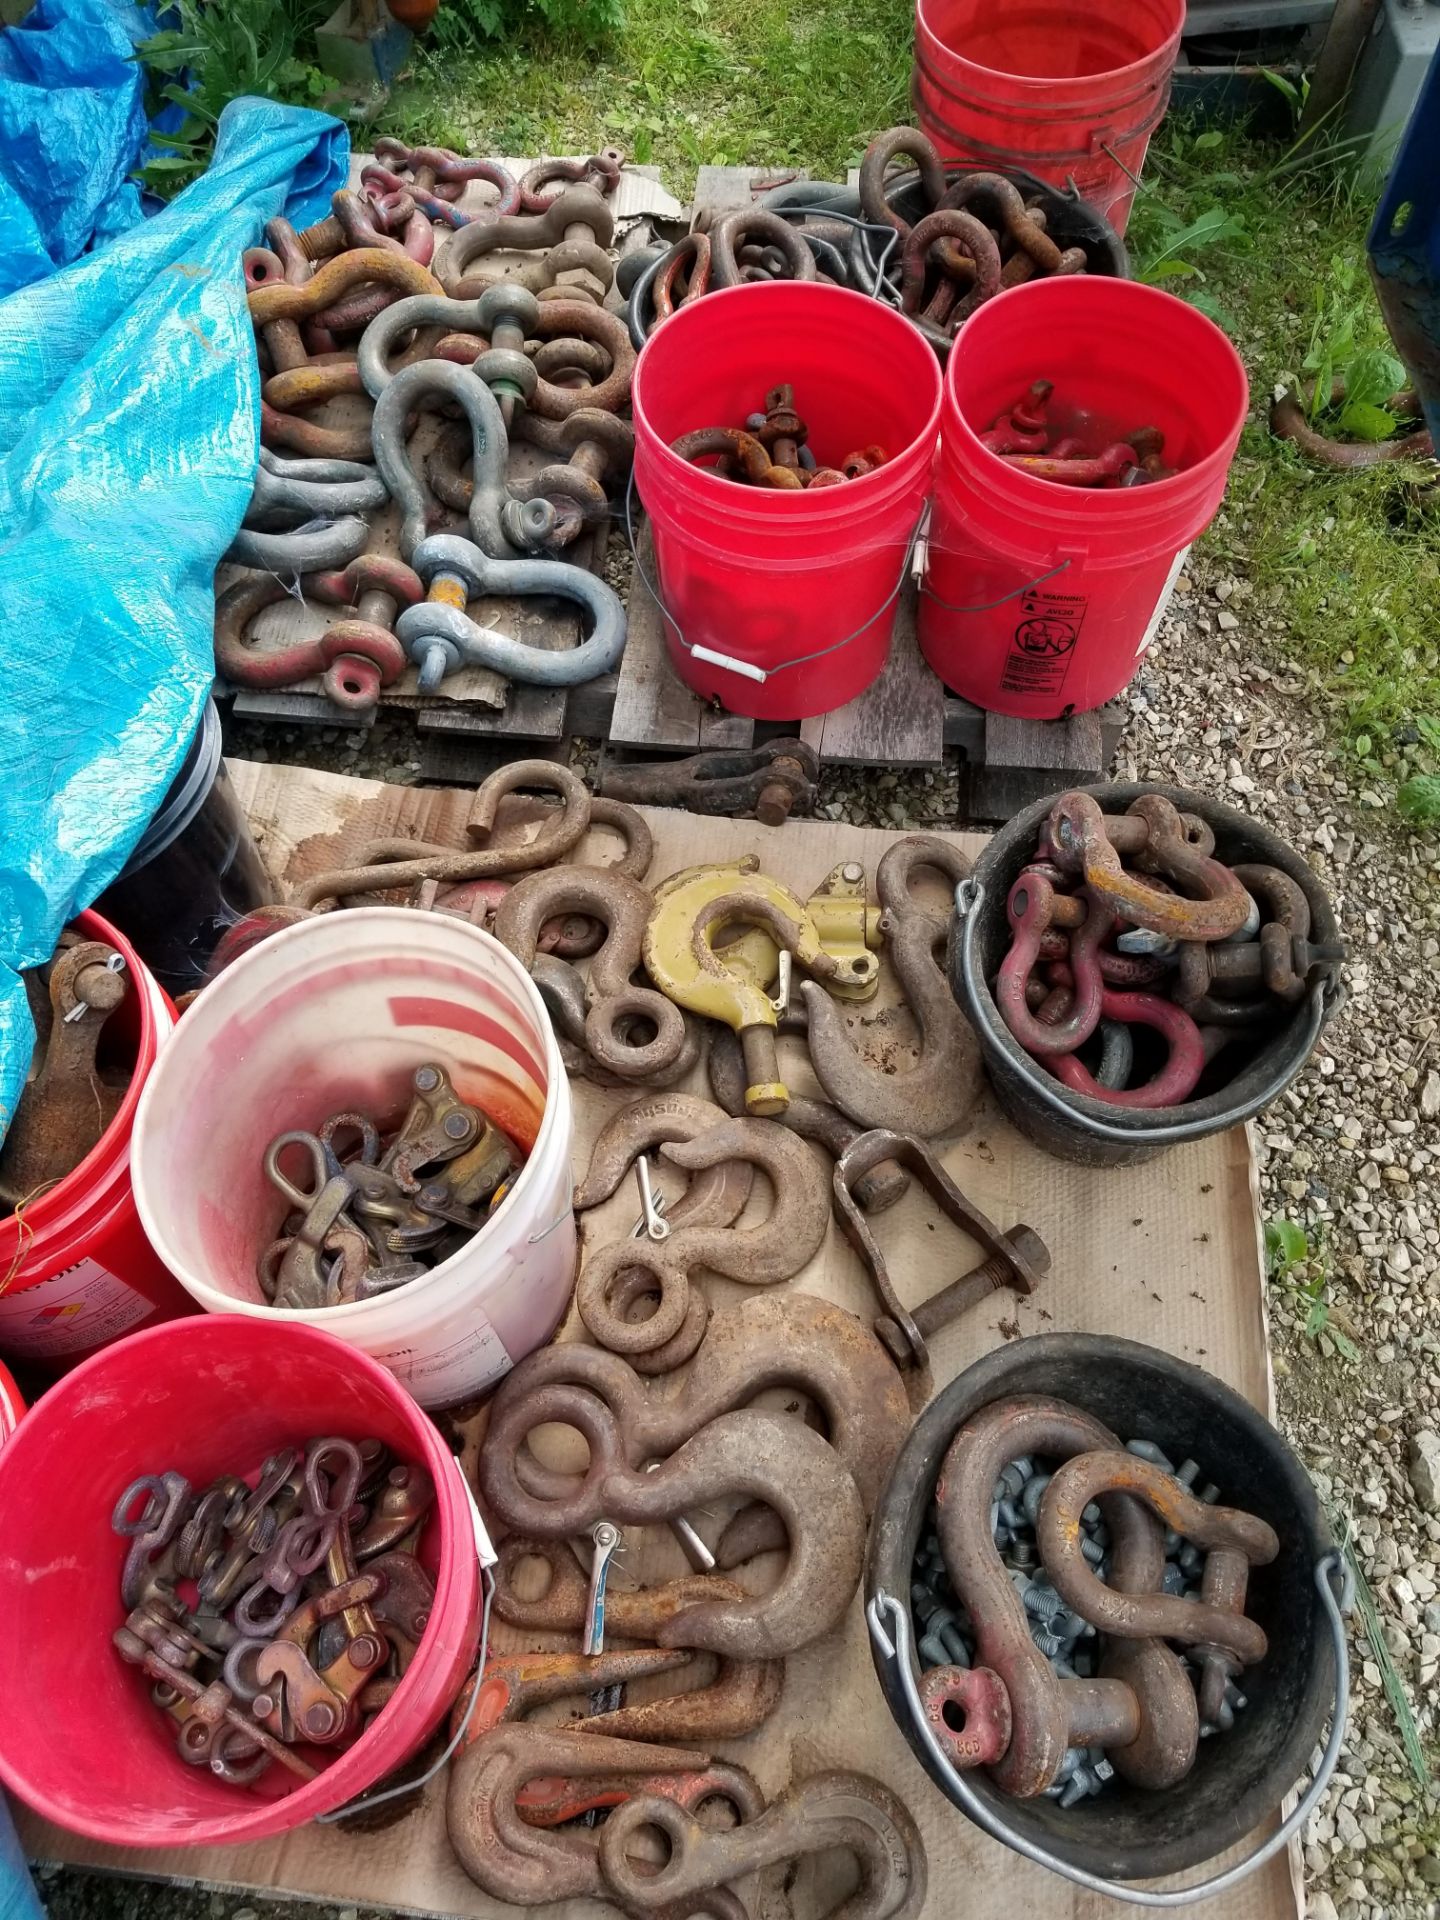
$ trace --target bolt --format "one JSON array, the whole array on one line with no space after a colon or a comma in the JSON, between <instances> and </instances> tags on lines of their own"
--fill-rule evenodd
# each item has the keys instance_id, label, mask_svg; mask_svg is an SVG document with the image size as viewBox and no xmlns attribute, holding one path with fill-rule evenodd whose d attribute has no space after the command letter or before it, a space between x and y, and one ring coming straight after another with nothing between
<instances>
[{"instance_id":1,"label":"bolt","mask_svg":"<svg viewBox=\"0 0 1440 1920\"><path fill-rule=\"evenodd\" d=\"M1105 1551L1099 1542L1087 1536L1082 1535L1080 1542L1082 1555L1088 1564L1093 1567L1097 1567L1104 1561Z\"/></svg>"},{"instance_id":2,"label":"bolt","mask_svg":"<svg viewBox=\"0 0 1440 1920\"><path fill-rule=\"evenodd\" d=\"M1050 1483L1052 1475L1036 1473L1026 1484L1021 1500L1024 1513L1029 1525L1033 1528L1037 1526L1040 1507L1046 1489Z\"/></svg>"},{"instance_id":3,"label":"bolt","mask_svg":"<svg viewBox=\"0 0 1440 1920\"><path fill-rule=\"evenodd\" d=\"M1167 1560L1162 1577L1162 1592L1177 1597L1185 1591L1185 1575L1179 1565Z\"/></svg>"},{"instance_id":4,"label":"bolt","mask_svg":"<svg viewBox=\"0 0 1440 1920\"><path fill-rule=\"evenodd\" d=\"M1203 1570L1203 1558L1198 1548L1191 1542L1186 1539L1180 1547L1177 1558L1179 1565L1187 1575L1197 1575Z\"/></svg>"},{"instance_id":5,"label":"bolt","mask_svg":"<svg viewBox=\"0 0 1440 1920\"><path fill-rule=\"evenodd\" d=\"M1031 1622L1031 1636L1033 1644L1048 1658L1061 1654L1065 1644L1058 1636L1045 1630L1041 1623Z\"/></svg>"},{"instance_id":6,"label":"bolt","mask_svg":"<svg viewBox=\"0 0 1440 1920\"><path fill-rule=\"evenodd\" d=\"M1063 1810L1072 1807L1088 1796L1090 1775L1088 1768L1082 1765L1077 1767L1067 1780L1059 1797L1058 1804Z\"/></svg>"},{"instance_id":7,"label":"bolt","mask_svg":"<svg viewBox=\"0 0 1440 1920\"><path fill-rule=\"evenodd\" d=\"M1192 1487L1199 1475L1200 1469L1197 1462L1192 1459L1187 1459L1177 1471L1176 1476L1180 1483L1188 1489Z\"/></svg>"},{"instance_id":8,"label":"bolt","mask_svg":"<svg viewBox=\"0 0 1440 1920\"><path fill-rule=\"evenodd\" d=\"M1099 1791L1101 1787L1114 1777L1114 1768L1102 1750L1093 1761L1092 1771L1097 1783L1095 1791Z\"/></svg>"},{"instance_id":9,"label":"bolt","mask_svg":"<svg viewBox=\"0 0 1440 1920\"><path fill-rule=\"evenodd\" d=\"M953 1624L948 1624L937 1629L932 1629L932 1635L937 1631L941 1642L947 1652L950 1664L966 1669L971 1667L971 1654L970 1649L957 1626Z\"/></svg>"},{"instance_id":10,"label":"bolt","mask_svg":"<svg viewBox=\"0 0 1440 1920\"><path fill-rule=\"evenodd\" d=\"M928 1633L919 1640L917 1651L923 1669L948 1666L951 1662L946 1647L938 1636L932 1633Z\"/></svg>"},{"instance_id":11,"label":"bolt","mask_svg":"<svg viewBox=\"0 0 1440 1920\"><path fill-rule=\"evenodd\" d=\"M1055 1618L1051 1624L1051 1631L1057 1634L1067 1645L1094 1632L1093 1627L1081 1615L1067 1611Z\"/></svg>"},{"instance_id":12,"label":"bolt","mask_svg":"<svg viewBox=\"0 0 1440 1920\"><path fill-rule=\"evenodd\" d=\"M1175 1529L1167 1529L1164 1538L1164 1551L1167 1558L1174 1557L1178 1552L1182 1536Z\"/></svg>"},{"instance_id":13,"label":"bolt","mask_svg":"<svg viewBox=\"0 0 1440 1920\"><path fill-rule=\"evenodd\" d=\"M1198 1496L1202 1503L1209 1505L1217 1504L1220 1499L1220 1489L1213 1483L1208 1483L1201 1490Z\"/></svg>"},{"instance_id":14,"label":"bolt","mask_svg":"<svg viewBox=\"0 0 1440 1920\"><path fill-rule=\"evenodd\" d=\"M435 1066L423 1066L416 1070L413 1083L417 1091L424 1093L436 1090L440 1083L440 1072Z\"/></svg>"},{"instance_id":15,"label":"bolt","mask_svg":"<svg viewBox=\"0 0 1440 1920\"><path fill-rule=\"evenodd\" d=\"M1173 1464L1169 1458L1156 1443L1143 1440L1131 1440L1126 1443L1126 1451L1133 1455L1154 1465L1171 1474L1175 1471Z\"/></svg>"},{"instance_id":16,"label":"bolt","mask_svg":"<svg viewBox=\"0 0 1440 1920\"><path fill-rule=\"evenodd\" d=\"M1047 1624L1055 1619L1057 1615L1065 1611L1064 1603L1058 1592L1048 1585L1042 1585L1036 1580L1028 1583L1021 1591L1022 1601L1028 1612L1040 1621Z\"/></svg>"},{"instance_id":17,"label":"bolt","mask_svg":"<svg viewBox=\"0 0 1440 1920\"><path fill-rule=\"evenodd\" d=\"M1028 1542L1020 1541L1011 1545L1011 1563L1017 1568L1033 1568L1036 1564L1037 1556L1035 1547Z\"/></svg>"},{"instance_id":18,"label":"bolt","mask_svg":"<svg viewBox=\"0 0 1440 1920\"><path fill-rule=\"evenodd\" d=\"M317 1739L323 1739L333 1733L338 1723L338 1713L332 1702L325 1701L316 1701L305 1711L304 1722L307 1732Z\"/></svg>"},{"instance_id":19,"label":"bolt","mask_svg":"<svg viewBox=\"0 0 1440 1920\"><path fill-rule=\"evenodd\" d=\"M1086 1505L1082 1513L1082 1521L1085 1526L1092 1529L1100 1524L1102 1517L1102 1512L1098 1503L1093 1501Z\"/></svg>"}]
</instances>

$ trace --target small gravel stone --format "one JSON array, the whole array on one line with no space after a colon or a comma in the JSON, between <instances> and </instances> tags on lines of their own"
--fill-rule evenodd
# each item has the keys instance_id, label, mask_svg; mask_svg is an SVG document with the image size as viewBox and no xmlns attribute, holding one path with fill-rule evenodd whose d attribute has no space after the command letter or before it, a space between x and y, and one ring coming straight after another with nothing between
<instances>
[{"instance_id":1,"label":"small gravel stone","mask_svg":"<svg viewBox=\"0 0 1440 1920\"><path fill-rule=\"evenodd\" d=\"M1423 1429L1412 1438L1408 1462L1410 1482L1419 1503L1427 1512L1440 1513L1440 1435Z\"/></svg>"}]
</instances>

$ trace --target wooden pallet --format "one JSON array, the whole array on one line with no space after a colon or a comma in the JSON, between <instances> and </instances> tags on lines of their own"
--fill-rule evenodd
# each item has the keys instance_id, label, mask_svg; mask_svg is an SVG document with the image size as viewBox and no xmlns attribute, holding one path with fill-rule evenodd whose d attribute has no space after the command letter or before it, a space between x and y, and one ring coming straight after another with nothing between
<instances>
[{"instance_id":1,"label":"wooden pallet","mask_svg":"<svg viewBox=\"0 0 1440 1920\"><path fill-rule=\"evenodd\" d=\"M508 686L491 673L470 669L449 677L433 695L419 696L413 669L381 694L381 710L414 712L422 781L475 784L516 754L565 759L573 739L599 739L622 758L686 755L708 749L742 749L779 732L798 732L825 765L890 769L937 769L949 748L962 754L961 819L1000 821L1054 787L1100 778L1109 765L1124 712L1108 710L1048 724L995 716L948 694L918 652L913 585L901 594L889 659L879 679L860 696L831 713L790 723L759 723L719 709L686 689L670 663L660 610L637 568L629 597L627 646L618 670L574 689ZM375 715L347 716L325 699L318 678L280 693L234 690L234 710L243 717L310 726L369 726ZM489 602L485 618L534 645L564 649L579 643L579 618L532 601ZM648 168L627 170L616 203L617 218L630 223L621 248L647 236L647 222L671 225L687 216ZM700 167L691 210L719 212L750 205L757 185L777 177L776 169ZM302 606L268 609L255 626L261 639L309 636L324 626L326 616ZM535 472L542 457L518 442L510 455L514 478ZM376 517L377 546L392 551L399 518L392 508ZM647 528L637 533L640 566L652 582L656 572ZM574 557L600 572L604 553L603 537ZM342 398L317 416L338 422L361 403ZM505 160L512 172L524 172L531 160ZM474 182L467 191L478 198L490 191ZM364 156L351 164L356 179Z\"/></svg>"}]
</instances>

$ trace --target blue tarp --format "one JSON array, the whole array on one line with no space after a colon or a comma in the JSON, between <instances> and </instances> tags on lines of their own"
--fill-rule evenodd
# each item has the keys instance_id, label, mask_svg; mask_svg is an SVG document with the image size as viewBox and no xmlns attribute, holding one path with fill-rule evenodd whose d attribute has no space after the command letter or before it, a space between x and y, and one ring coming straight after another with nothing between
<instances>
[{"instance_id":1,"label":"blue tarp","mask_svg":"<svg viewBox=\"0 0 1440 1920\"><path fill-rule=\"evenodd\" d=\"M78 258L90 246L125 230L142 217L139 189L127 179L146 136L143 73L132 57L132 33L147 30L137 9L118 11L105 0L39 0L21 24L0 32L0 296L38 280Z\"/></svg>"},{"instance_id":2,"label":"blue tarp","mask_svg":"<svg viewBox=\"0 0 1440 1920\"><path fill-rule=\"evenodd\" d=\"M116 876L162 798L194 735L213 674L213 569L242 522L258 454L258 376L239 255L281 211L301 225L323 215L347 168L347 133L337 121L315 112L246 98L224 111L211 169L163 210L0 302L0 970L0 1132L14 1111L34 1040L19 969L44 962L65 922ZM75 218L58 205L30 205L36 234L81 246L114 215L118 195L74 181ZM93 84L82 145L109 177L119 123L133 127L128 74L123 85ZM12 183L22 175L8 141L17 82L0 64L0 168ZM40 0L52 17L79 18L95 0ZM95 57L109 64L114 47L100 38ZM131 165L145 132L143 120L134 127Z\"/></svg>"}]
</instances>

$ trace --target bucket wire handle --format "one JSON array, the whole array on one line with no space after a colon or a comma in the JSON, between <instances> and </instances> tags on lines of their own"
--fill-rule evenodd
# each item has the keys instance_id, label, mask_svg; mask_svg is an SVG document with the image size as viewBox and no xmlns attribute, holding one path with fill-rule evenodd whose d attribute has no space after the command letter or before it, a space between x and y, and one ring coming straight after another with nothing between
<instances>
[{"instance_id":1,"label":"bucket wire handle","mask_svg":"<svg viewBox=\"0 0 1440 1920\"><path fill-rule=\"evenodd\" d=\"M911 1731L917 1732L946 1792L979 1827L1014 1851L1083 1888L1140 1907L1173 1908L1216 1895L1248 1877L1286 1847L1320 1802L1337 1767L1347 1721L1349 1666L1344 1617L1353 1602L1353 1576L1338 1550L1330 1549L1314 1566L1314 1580L1331 1634L1335 1666L1335 1699L1330 1730L1321 1762L1306 1792L1272 1835L1242 1860L1199 1884L1180 1889L1152 1891L1102 1877L1078 1867L1009 1828L951 1764L924 1713L913 1672L912 1631L908 1610L900 1600L881 1589L866 1608L867 1624L874 1649L891 1670L906 1705ZM1331 1578L1341 1577L1338 1598Z\"/></svg>"},{"instance_id":2,"label":"bucket wire handle","mask_svg":"<svg viewBox=\"0 0 1440 1920\"><path fill-rule=\"evenodd\" d=\"M908 538L898 578L893 588L875 611L862 623L840 640L765 668L689 641L668 608L640 558L637 546L633 520L634 472L633 467L626 489L624 519L627 542L636 572L647 592L674 631L681 646L694 658L762 683L773 675L830 655L851 643L870 628L898 598L905 584L912 557L927 517L928 505L921 513Z\"/></svg>"},{"instance_id":3,"label":"bucket wire handle","mask_svg":"<svg viewBox=\"0 0 1440 1920\"><path fill-rule=\"evenodd\" d=\"M998 1014L983 975L977 952L979 908L987 896L984 884L972 876L956 885L955 910L960 924L958 967L969 989L965 1014L982 1036L1002 1051L1015 1042ZM1128 1147L1185 1144L1203 1133L1206 1123L1191 1121L1133 1129L1118 1127L1087 1112L1082 1116L1086 1132ZM1037 1065L1036 1073L1025 1078L1025 1092L1058 1117L1073 1123L1077 1117L1074 1097ZM1346 998L1344 986L1333 976L1324 976L1309 989L1307 1005L1315 1026L1306 1053Z\"/></svg>"},{"instance_id":4,"label":"bucket wire handle","mask_svg":"<svg viewBox=\"0 0 1440 1920\"><path fill-rule=\"evenodd\" d=\"M944 610L964 614L980 613L992 610L1022 596L1066 571L1073 562L1068 556L1046 572L1034 579L991 602L973 606L964 606L945 600L930 587L922 583L919 591Z\"/></svg>"}]
</instances>

